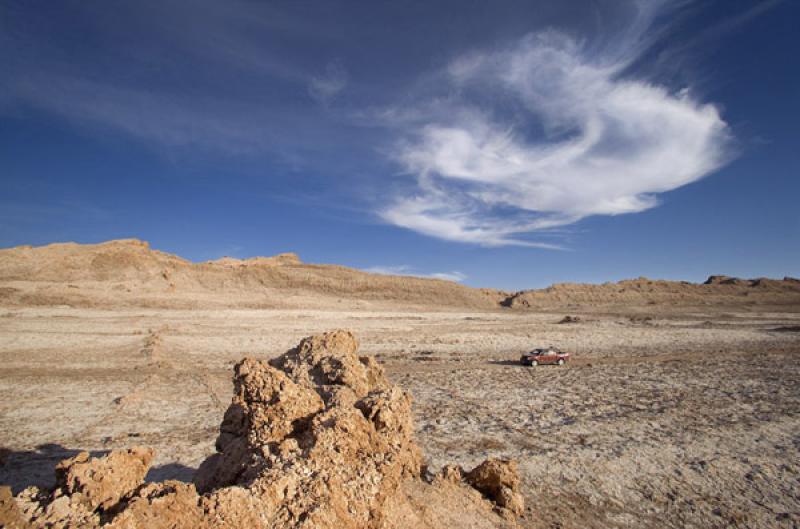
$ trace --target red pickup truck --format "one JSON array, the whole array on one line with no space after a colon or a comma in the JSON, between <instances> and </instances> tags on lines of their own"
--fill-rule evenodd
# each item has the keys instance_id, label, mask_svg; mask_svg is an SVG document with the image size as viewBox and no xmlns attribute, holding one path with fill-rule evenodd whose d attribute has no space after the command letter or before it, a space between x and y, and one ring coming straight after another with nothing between
<instances>
[{"instance_id":1,"label":"red pickup truck","mask_svg":"<svg viewBox=\"0 0 800 529\"><path fill-rule=\"evenodd\" d=\"M543 348L535 349L527 353L523 354L520 360L523 365L532 366L536 366L542 364L550 364L563 365L570 359L570 354L551 347Z\"/></svg>"}]
</instances>

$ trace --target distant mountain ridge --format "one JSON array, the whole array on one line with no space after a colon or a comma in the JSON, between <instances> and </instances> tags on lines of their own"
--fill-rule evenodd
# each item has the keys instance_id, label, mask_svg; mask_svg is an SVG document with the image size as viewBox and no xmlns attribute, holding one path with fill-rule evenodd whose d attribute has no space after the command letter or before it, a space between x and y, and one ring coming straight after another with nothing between
<instances>
[{"instance_id":1,"label":"distant mountain ridge","mask_svg":"<svg viewBox=\"0 0 800 529\"><path fill-rule=\"evenodd\" d=\"M193 263L180 257L150 248L148 243L133 238L94 244L58 243L40 247L24 246L0 250L0 304L43 305L176 307L309 308L366 308L373 305L398 304L412 307L436 304L449 308L494 309L509 293L488 289L475 289L445 280L375 274L335 265L305 264L296 254L288 253L275 256L240 259L228 257L201 263Z\"/></svg>"},{"instance_id":2,"label":"distant mountain ridge","mask_svg":"<svg viewBox=\"0 0 800 529\"><path fill-rule=\"evenodd\" d=\"M653 280L644 277L601 284L559 283L543 289L519 291L509 297L501 303L508 308L542 308L572 304L585 305L617 305L634 306L666 304L684 306L723 305L742 306L794 306L800 311L800 280L788 277L780 280L766 278L742 279L725 276L711 276L702 284L679 281Z\"/></svg>"},{"instance_id":3,"label":"distant mountain ridge","mask_svg":"<svg viewBox=\"0 0 800 529\"><path fill-rule=\"evenodd\" d=\"M564 283L541 289L511 293L493 289L477 289L446 280L376 274L336 265L306 264L294 253L244 259L228 257L201 263L193 263L178 256L150 248L148 243L133 238L94 244L58 243L39 247L23 246L0 250L0 305L63 305L89 307L216 308L372 309L395 308L438 310L560 309L575 306L589 307L657 305L663 303L686 306L725 304L740 306L800 306L800 280L789 278L781 280L763 278L746 280L725 276L712 276L703 284L641 278L597 285Z\"/></svg>"}]
</instances>

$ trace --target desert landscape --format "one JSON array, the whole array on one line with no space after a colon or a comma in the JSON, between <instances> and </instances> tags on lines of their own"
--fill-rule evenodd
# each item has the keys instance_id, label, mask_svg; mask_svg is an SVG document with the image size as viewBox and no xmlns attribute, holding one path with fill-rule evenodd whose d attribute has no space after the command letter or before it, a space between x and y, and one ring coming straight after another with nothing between
<instances>
[{"instance_id":1,"label":"desert landscape","mask_svg":"<svg viewBox=\"0 0 800 529\"><path fill-rule=\"evenodd\" d=\"M800 282L795 279L739 279L713 275L705 284L638 279L600 285L559 284L546 289L515 293L471 288L447 281L371 274L338 266L305 264L294 254L247 260L228 259L196 264L153 249L141 241L130 240L91 245L61 244L0 250L0 480L20 502L27 487L53 488L56 464L86 451L94 458L140 445L155 450L143 480L147 483L197 484L198 468L219 449L220 424L229 408L243 357L286 367L282 356L308 337L339 329L351 331L363 364L382 366L387 381L369 382L410 395L409 426L395 450L413 455L382 472L404 486L417 523L488 527L515 523L524 528L709 527L799 527L800 521ZM511 517L502 501L479 489L489 508L451 482L454 465L470 470L487 461L515 461L524 508ZM519 354L542 345L553 345L573 354L566 366L523 367ZM380 500L383 527L403 527L405 503ZM116 524L142 505L129 499L129 509L102 521ZM432 504L460 506L456 514L436 511ZM338 406L338 397L325 397L328 408Z\"/></svg>"},{"instance_id":2,"label":"desert landscape","mask_svg":"<svg viewBox=\"0 0 800 529\"><path fill-rule=\"evenodd\" d=\"M0 445L0 529L800 529L800 159L798 153L800 1L750 0L303 1L197 0L114 2L0 0Z\"/></svg>"}]
</instances>

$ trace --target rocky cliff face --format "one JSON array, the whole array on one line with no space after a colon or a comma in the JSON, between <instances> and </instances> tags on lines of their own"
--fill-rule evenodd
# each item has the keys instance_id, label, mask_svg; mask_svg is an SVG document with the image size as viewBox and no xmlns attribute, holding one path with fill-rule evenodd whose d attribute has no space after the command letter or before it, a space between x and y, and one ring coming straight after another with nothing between
<instances>
[{"instance_id":1,"label":"rocky cliff face","mask_svg":"<svg viewBox=\"0 0 800 529\"><path fill-rule=\"evenodd\" d=\"M13 499L5 489L0 495L0 526L21 527L147 529L159 528L386 529L469 526L478 528L511 527L523 508L516 466L510 461L488 460L469 473L452 466L427 481L422 478L422 456L415 439L410 395L388 381L374 359L357 356L357 339L345 330L305 338L298 346L269 363L247 357L235 366L233 399L223 419L214 454L201 465L192 484L178 482L142 483L154 454L143 446L93 459L85 452L58 465L56 487L48 492L31 487Z\"/></svg>"}]
</instances>

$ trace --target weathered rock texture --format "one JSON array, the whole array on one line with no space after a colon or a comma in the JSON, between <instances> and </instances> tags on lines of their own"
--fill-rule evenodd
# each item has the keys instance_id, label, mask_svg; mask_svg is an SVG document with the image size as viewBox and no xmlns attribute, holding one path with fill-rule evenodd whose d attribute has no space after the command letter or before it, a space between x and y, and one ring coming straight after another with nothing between
<instances>
[{"instance_id":1,"label":"weathered rock texture","mask_svg":"<svg viewBox=\"0 0 800 529\"><path fill-rule=\"evenodd\" d=\"M91 510L108 510L118 504L121 499L135 490L143 481L154 455L152 449L141 447L135 447L129 450L112 452L107 457L91 458L89 452L83 452L72 458L63 461L55 468L57 485L65 495L76 497L81 496L84 504Z\"/></svg>"},{"instance_id":2,"label":"weathered rock texture","mask_svg":"<svg viewBox=\"0 0 800 529\"><path fill-rule=\"evenodd\" d=\"M510 519L522 514L524 508L524 500L518 491L520 480L516 463L510 460L488 459L471 471L465 477L466 481L478 490L486 495L501 508L504 515Z\"/></svg>"},{"instance_id":3,"label":"weathered rock texture","mask_svg":"<svg viewBox=\"0 0 800 529\"><path fill-rule=\"evenodd\" d=\"M357 356L357 339L346 330L305 338L297 347L269 362L246 358L235 367L234 396L224 417L216 444L217 452L202 464L192 485L175 481L142 484L154 454L147 448L135 448L92 459L86 452L57 465L57 485L53 491L25 490L15 498L2 498L0 525L66 528L108 526L116 529L203 528L280 528L381 529L427 527L506 527L523 510L516 465L511 461L488 460L467 474L457 468L431 484L420 479L422 457L414 436L410 395L387 381L381 368L373 359Z\"/></svg>"}]
</instances>

